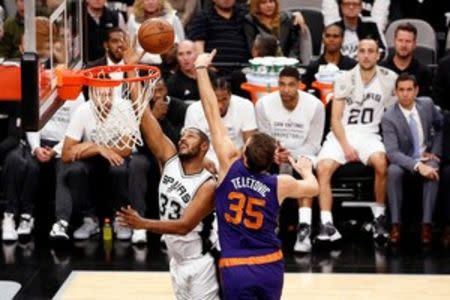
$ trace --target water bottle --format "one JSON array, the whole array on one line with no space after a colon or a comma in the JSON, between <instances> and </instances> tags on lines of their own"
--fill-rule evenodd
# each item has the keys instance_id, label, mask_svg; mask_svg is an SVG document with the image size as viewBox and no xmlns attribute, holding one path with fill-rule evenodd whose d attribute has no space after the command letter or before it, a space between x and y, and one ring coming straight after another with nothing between
<instances>
[{"instance_id":1,"label":"water bottle","mask_svg":"<svg viewBox=\"0 0 450 300\"><path fill-rule=\"evenodd\" d=\"M103 246L105 255L105 259L107 263L111 262L112 252L112 229L110 221L110 219L105 217L102 230L103 238Z\"/></svg>"},{"instance_id":2,"label":"water bottle","mask_svg":"<svg viewBox=\"0 0 450 300\"><path fill-rule=\"evenodd\" d=\"M105 218L102 231L103 231L103 239L104 241L108 241L112 240L112 229L111 225L110 220L109 218Z\"/></svg>"}]
</instances>

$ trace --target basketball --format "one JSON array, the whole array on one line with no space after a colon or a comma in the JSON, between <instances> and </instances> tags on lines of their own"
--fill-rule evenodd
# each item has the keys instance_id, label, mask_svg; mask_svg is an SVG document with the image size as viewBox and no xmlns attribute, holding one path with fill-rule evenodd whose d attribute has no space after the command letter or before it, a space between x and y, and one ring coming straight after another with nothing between
<instances>
[{"instance_id":1,"label":"basketball","mask_svg":"<svg viewBox=\"0 0 450 300\"><path fill-rule=\"evenodd\" d=\"M171 48L174 43L174 39L175 37L173 27L165 20L158 18L154 19L150 19L144 22L140 27L138 33L138 39L139 43L143 49L147 52L160 54L165 52Z\"/></svg>"}]
</instances>

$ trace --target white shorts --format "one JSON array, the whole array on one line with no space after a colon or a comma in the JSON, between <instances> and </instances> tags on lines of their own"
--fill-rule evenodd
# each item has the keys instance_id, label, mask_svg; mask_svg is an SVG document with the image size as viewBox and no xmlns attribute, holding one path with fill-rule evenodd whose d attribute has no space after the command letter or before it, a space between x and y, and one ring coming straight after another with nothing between
<instances>
[{"instance_id":1,"label":"white shorts","mask_svg":"<svg viewBox=\"0 0 450 300\"><path fill-rule=\"evenodd\" d=\"M385 153L385 149L384 145L381 140L381 135L373 133L357 134L353 133L347 136L350 144L355 148L357 152L361 162L366 165L368 164L368 161L371 155L377 152L381 152ZM331 159L337 162L342 165L347 163L342 147L333 133L334 132L330 132L327 136L318 155L318 161L326 159Z\"/></svg>"},{"instance_id":2,"label":"white shorts","mask_svg":"<svg viewBox=\"0 0 450 300\"><path fill-rule=\"evenodd\" d=\"M191 259L179 262L172 258L170 261L170 273L172 282L172 286L177 300L214 300L219 299L219 285L217 279L215 266L213 257L209 254L208 254L196 259Z\"/></svg>"}]
</instances>

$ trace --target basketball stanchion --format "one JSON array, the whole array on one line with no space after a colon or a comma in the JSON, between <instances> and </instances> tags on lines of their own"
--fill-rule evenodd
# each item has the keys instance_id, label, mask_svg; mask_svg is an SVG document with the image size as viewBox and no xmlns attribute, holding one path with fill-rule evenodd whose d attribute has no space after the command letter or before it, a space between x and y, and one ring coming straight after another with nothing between
<instances>
[{"instance_id":1,"label":"basketball stanchion","mask_svg":"<svg viewBox=\"0 0 450 300\"><path fill-rule=\"evenodd\" d=\"M57 70L57 82L58 96L65 100L76 99L85 85L89 88L89 94L96 121L96 132L93 138L94 142L105 147L123 149L131 149L135 146L143 145L139 127L142 116L153 95L154 87L160 76L160 72L157 67L142 65L125 65L121 66L101 66L79 71L75 71L62 68ZM114 79L113 73L128 74L122 79Z\"/></svg>"}]
</instances>

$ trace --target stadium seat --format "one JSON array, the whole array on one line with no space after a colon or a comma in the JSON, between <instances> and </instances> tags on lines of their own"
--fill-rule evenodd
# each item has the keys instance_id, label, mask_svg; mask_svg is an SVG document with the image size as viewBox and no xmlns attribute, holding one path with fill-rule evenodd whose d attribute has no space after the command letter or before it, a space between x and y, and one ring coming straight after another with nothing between
<instances>
[{"instance_id":1,"label":"stadium seat","mask_svg":"<svg viewBox=\"0 0 450 300\"><path fill-rule=\"evenodd\" d=\"M293 7L303 7L314 8L318 10L321 10L322 4L322 0L281 0L280 3L280 10L288 10Z\"/></svg>"},{"instance_id":2,"label":"stadium seat","mask_svg":"<svg viewBox=\"0 0 450 300\"><path fill-rule=\"evenodd\" d=\"M434 30L431 25L424 21L419 19L400 19L402 20L397 20L388 25L385 35L385 37L390 53L394 47L394 37L396 28L401 24L408 22L412 24L416 27L418 32L417 37L417 47L415 51L414 56L420 61L425 64L436 64L437 58L437 43L436 34Z\"/></svg>"}]
</instances>

